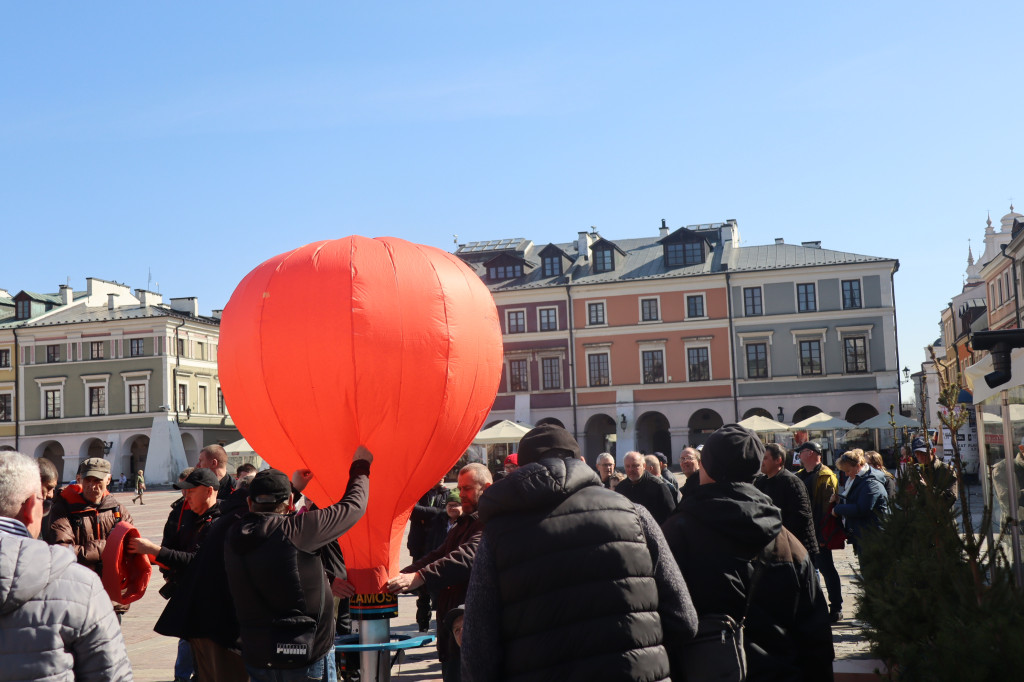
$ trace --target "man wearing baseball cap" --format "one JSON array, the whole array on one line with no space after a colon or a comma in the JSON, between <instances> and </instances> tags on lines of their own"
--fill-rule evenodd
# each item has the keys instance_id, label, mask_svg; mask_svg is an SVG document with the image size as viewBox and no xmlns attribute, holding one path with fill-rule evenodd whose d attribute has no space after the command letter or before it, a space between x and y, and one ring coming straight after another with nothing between
<instances>
[{"instance_id":1,"label":"man wearing baseball cap","mask_svg":"<svg viewBox=\"0 0 1024 682\"><path fill-rule=\"evenodd\" d=\"M54 544L65 546L73 551L79 563L102 575L101 557L106 546L106 539L113 527L122 520L132 523L131 516L109 492L108 487L111 480L111 462L100 457L92 457L83 461L79 469L81 483L67 486L57 495L51 508L49 533L45 536ZM119 621L129 606L115 603L113 605Z\"/></svg>"},{"instance_id":2,"label":"man wearing baseball cap","mask_svg":"<svg viewBox=\"0 0 1024 682\"><path fill-rule=\"evenodd\" d=\"M727 614L740 623L746 614L744 641L750 679L798 680L831 680L834 653L827 609L809 553L797 538L783 526L780 510L752 485L765 455L765 447L755 433L737 424L727 424L709 436L702 451L699 488L684 499L663 526L665 536L688 586L699 615ZM759 580L753 580L756 571L760 571Z\"/></svg>"},{"instance_id":3,"label":"man wearing baseball cap","mask_svg":"<svg viewBox=\"0 0 1024 682\"><path fill-rule=\"evenodd\" d=\"M301 679L335 680L334 638L335 634L334 595L350 597L355 589L339 575L331 586L320 551L349 530L363 515L367 504L372 453L361 445L353 455L346 492L340 500L331 506L295 514L291 479L280 470L270 469L257 473L249 487L249 512L228 531L224 553L225 566L240 628L242 658L253 682ZM347 593L339 594L338 577L348 588Z\"/></svg>"},{"instance_id":4,"label":"man wearing baseball cap","mask_svg":"<svg viewBox=\"0 0 1024 682\"><path fill-rule=\"evenodd\" d=\"M803 467L795 473L805 484L811 505L815 532L819 550L814 558L815 566L821 574L824 581L830 605L830 616L833 623L842 619L842 602L841 579L835 566L832 551L829 547L829 539L823 536L822 527L831 511L831 499L838 489L838 479L835 473L822 463L822 451L820 445L813 441L807 441L798 446L797 453Z\"/></svg>"},{"instance_id":5,"label":"man wearing baseball cap","mask_svg":"<svg viewBox=\"0 0 1024 682\"><path fill-rule=\"evenodd\" d=\"M934 452L934 448L924 437L917 437L913 439L911 447L917 462L914 468L918 485L922 484L927 486L940 496L951 506L956 502L958 495L956 473L951 466L936 458Z\"/></svg>"}]
</instances>

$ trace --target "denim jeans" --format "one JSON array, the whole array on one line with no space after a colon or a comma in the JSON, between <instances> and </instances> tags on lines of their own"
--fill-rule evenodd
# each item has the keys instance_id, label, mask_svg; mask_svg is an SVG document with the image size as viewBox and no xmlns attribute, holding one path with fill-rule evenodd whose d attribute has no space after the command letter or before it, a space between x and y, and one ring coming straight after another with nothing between
<instances>
[{"instance_id":1,"label":"denim jeans","mask_svg":"<svg viewBox=\"0 0 1024 682\"><path fill-rule=\"evenodd\" d=\"M841 610L842 604L841 580L833 560L832 550L821 547L815 558L815 566L822 575L830 604L830 610L835 611Z\"/></svg>"},{"instance_id":2,"label":"denim jeans","mask_svg":"<svg viewBox=\"0 0 1024 682\"><path fill-rule=\"evenodd\" d=\"M323 682L337 682L337 676L333 649L322 658L305 668L287 669L275 669L255 668L246 664L246 669L253 682L302 682L312 680Z\"/></svg>"},{"instance_id":3,"label":"denim jeans","mask_svg":"<svg viewBox=\"0 0 1024 682\"><path fill-rule=\"evenodd\" d=\"M194 662L190 646L186 640L180 639L178 643L176 660L174 666L174 677L185 680L189 680L194 673Z\"/></svg>"}]
</instances>

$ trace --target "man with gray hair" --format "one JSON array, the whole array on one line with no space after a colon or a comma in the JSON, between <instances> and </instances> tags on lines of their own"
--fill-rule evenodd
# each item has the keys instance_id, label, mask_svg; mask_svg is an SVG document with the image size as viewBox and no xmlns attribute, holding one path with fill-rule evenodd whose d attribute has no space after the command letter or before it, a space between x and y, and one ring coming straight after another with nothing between
<instances>
[{"instance_id":1,"label":"man with gray hair","mask_svg":"<svg viewBox=\"0 0 1024 682\"><path fill-rule=\"evenodd\" d=\"M596 462L596 468L602 483L605 488L612 488L612 479L611 475L615 470L615 459L610 453L604 452L598 455Z\"/></svg>"},{"instance_id":2,"label":"man with gray hair","mask_svg":"<svg viewBox=\"0 0 1024 682\"><path fill-rule=\"evenodd\" d=\"M95 573L76 563L74 554L35 539L41 531L43 502L39 467L34 459L17 452L0 452L0 575L0 653L4 666L0 676L4 679L70 679L101 682L133 679L121 631L108 597Z\"/></svg>"},{"instance_id":3,"label":"man with gray hair","mask_svg":"<svg viewBox=\"0 0 1024 682\"><path fill-rule=\"evenodd\" d=\"M634 451L626 454L624 458L624 466L627 479L621 482L614 489L631 501L644 507L649 511L659 525L663 523L675 508L676 502L675 497L668 485L659 477L655 478L645 468L644 455Z\"/></svg>"}]
</instances>

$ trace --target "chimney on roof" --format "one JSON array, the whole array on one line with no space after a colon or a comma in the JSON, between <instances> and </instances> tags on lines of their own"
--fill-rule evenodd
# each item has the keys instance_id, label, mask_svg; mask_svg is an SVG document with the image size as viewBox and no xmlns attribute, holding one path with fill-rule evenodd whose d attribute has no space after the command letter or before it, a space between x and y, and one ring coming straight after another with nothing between
<instances>
[{"instance_id":1,"label":"chimney on roof","mask_svg":"<svg viewBox=\"0 0 1024 682\"><path fill-rule=\"evenodd\" d=\"M590 256L591 233L584 231L578 231L579 236L577 244L577 249L581 256L585 260L589 260Z\"/></svg>"},{"instance_id":2,"label":"chimney on roof","mask_svg":"<svg viewBox=\"0 0 1024 682\"><path fill-rule=\"evenodd\" d=\"M194 317L198 315L198 299L195 297L183 297L179 298L171 298L170 301L171 309L180 312L186 313Z\"/></svg>"},{"instance_id":3,"label":"chimney on roof","mask_svg":"<svg viewBox=\"0 0 1024 682\"><path fill-rule=\"evenodd\" d=\"M775 244L778 245L783 245L784 243L784 239L782 238L775 238Z\"/></svg>"},{"instance_id":4,"label":"chimney on roof","mask_svg":"<svg viewBox=\"0 0 1024 682\"><path fill-rule=\"evenodd\" d=\"M154 306L162 304L162 295L142 289L136 289L135 294L138 299L142 307L150 306Z\"/></svg>"},{"instance_id":5,"label":"chimney on roof","mask_svg":"<svg viewBox=\"0 0 1024 682\"><path fill-rule=\"evenodd\" d=\"M805 241L801 243L802 247L821 249L821 241Z\"/></svg>"},{"instance_id":6,"label":"chimney on roof","mask_svg":"<svg viewBox=\"0 0 1024 682\"><path fill-rule=\"evenodd\" d=\"M69 285L60 285L60 290L59 294L63 305L70 305L73 300L73 288Z\"/></svg>"},{"instance_id":7,"label":"chimney on roof","mask_svg":"<svg viewBox=\"0 0 1024 682\"><path fill-rule=\"evenodd\" d=\"M220 320L222 316L223 309L214 309L216 310L212 310L212 317L218 320Z\"/></svg>"},{"instance_id":8,"label":"chimney on roof","mask_svg":"<svg viewBox=\"0 0 1024 682\"><path fill-rule=\"evenodd\" d=\"M669 235L669 229L664 218L661 221L661 226L659 232L659 236L663 238Z\"/></svg>"},{"instance_id":9,"label":"chimney on roof","mask_svg":"<svg viewBox=\"0 0 1024 682\"><path fill-rule=\"evenodd\" d=\"M107 297L108 301L107 306L108 310L114 310L116 307L116 299L119 294L113 293L108 293Z\"/></svg>"}]
</instances>

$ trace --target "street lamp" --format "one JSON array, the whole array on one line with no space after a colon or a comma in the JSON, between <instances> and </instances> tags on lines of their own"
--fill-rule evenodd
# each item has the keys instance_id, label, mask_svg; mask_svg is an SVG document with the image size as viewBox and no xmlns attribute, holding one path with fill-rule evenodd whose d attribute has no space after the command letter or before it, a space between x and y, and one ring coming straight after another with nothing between
<instances>
[{"instance_id":1,"label":"street lamp","mask_svg":"<svg viewBox=\"0 0 1024 682\"><path fill-rule=\"evenodd\" d=\"M902 371L904 379L904 381L909 381L910 379L910 372L909 368L905 366Z\"/></svg>"},{"instance_id":2,"label":"street lamp","mask_svg":"<svg viewBox=\"0 0 1024 682\"><path fill-rule=\"evenodd\" d=\"M785 421L784 411L782 406L778 407L777 419L780 423Z\"/></svg>"},{"instance_id":3,"label":"street lamp","mask_svg":"<svg viewBox=\"0 0 1024 682\"><path fill-rule=\"evenodd\" d=\"M620 417L620 426L623 431L625 431L627 427L627 418L625 414L621 414Z\"/></svg>"}]
</instances>

